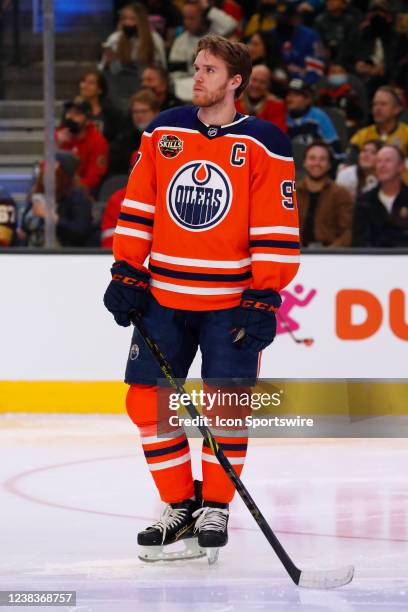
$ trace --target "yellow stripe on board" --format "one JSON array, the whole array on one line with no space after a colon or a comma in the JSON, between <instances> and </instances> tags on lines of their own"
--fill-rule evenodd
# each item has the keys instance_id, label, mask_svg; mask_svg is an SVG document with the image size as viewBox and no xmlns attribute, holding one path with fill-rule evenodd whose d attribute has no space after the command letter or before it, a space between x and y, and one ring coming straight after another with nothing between
<instances>
[{"instance_id":1,"label":"yellow stripe on board","mask_svg":"<svg viewBox=\"0 0 408 612\"><path fill-rule=\"evenodd\" d=\"M58 413L89 413L112 414L125 413L125 399L128 386L122 382L101 381L0 381L0 413L13 412Z\"/></svg>"},{"instance_id":2,"label":"yellow stripe on board","mask_svg":"<svg viewBox=\"0 0 408 612\"><path fill-rule=\"evenodd\" d=\"M289 415L293 416L302 415L346 416L352 419L367 417L398 415L408 416L408 381L379 381L375 380L355 381L351 380L327 381L273 381L261 380L253 389L250 395L251 401L255 399L258 404L251 403L255 416L271 414L277 416ZM116 414L125 413L125 399L128 387L124 382L109 381L0 381L0 413L13 412L62 413L85 413ZM278 406L270 404L260 407L259 398L266 393L270 398L273 393L279 393L282 400ZM188 380L185 386L186 393L202 389L202 381ZM186 410L182 407L179 411L180 416L185 416ZM204 407L198 406L200 413Z\"/></svg>"}]
</instances>

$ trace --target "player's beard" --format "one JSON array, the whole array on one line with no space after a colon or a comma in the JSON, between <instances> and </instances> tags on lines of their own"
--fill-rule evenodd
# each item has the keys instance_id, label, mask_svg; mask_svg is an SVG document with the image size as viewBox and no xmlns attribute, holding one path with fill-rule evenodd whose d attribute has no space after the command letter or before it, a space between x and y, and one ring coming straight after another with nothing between
<instances>
[{"instance_id":1,"label":"player's beard","mask_svg":"<svg viewBox=\"0 0 408 612\"><path fill-rule=\"evenodd\" d=\"M223 101L225 97L227 88L227 82L221 86L214 92L210 93L204 88L200 91L193 93L192 103L200 107L208 108L216 105Z\"/></svg>"}]
</instances>

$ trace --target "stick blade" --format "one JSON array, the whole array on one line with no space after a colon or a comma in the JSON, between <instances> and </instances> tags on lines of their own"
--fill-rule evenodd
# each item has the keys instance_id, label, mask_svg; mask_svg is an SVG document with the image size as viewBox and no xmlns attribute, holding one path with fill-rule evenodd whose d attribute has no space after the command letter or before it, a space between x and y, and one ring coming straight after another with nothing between
<instances>
[{"instance_id":1,"label":"stick blade","mask_svg":"<svg viewBox=\"0 0 408 612\"><path fill-rule=\"evenodd\" d=\"M299 580L299 586L306 588L323 589L330 589L344 586L352 581L354 574L354 566L347 566L337 569L324 571L320 570L310 570L302 571Z\"/></svg>"}]
</instances>

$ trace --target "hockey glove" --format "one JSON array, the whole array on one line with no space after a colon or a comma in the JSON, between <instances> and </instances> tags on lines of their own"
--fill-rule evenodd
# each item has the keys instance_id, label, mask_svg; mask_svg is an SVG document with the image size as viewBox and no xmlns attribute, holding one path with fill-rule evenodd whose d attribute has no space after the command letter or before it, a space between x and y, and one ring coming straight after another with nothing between
<instances>
[{"instance_id":1,"label":"hockey glove","mask_svg":"<svg viewBox=\"0 0 408 612\"><path fill-rule=\"evenodd\" d=\"M254 352L259 352L266 348L275 338L277 325L276 322L276 313L280 306L282 301L279 293L273 290L262 290L248 289L243 292L240 305L235 312L234 317L233 342L242 348L246 348Z\"/></svg>"},{"instance_id":2,"label":"hockey glove","mask_svg":"<svg viewBox=\"0 0 408 612\"><path fill-rule=\"evenodd\" d=\"M147 307L150 295L149 288L149 281L150 275L146 272L134 268L125 261L116 261L111 268L112 279L104 295L104 305L113 315L118 325L127 327L131 324L129 313L135 311L140 314L144 313Z\"/></svg>"}]
</instances>

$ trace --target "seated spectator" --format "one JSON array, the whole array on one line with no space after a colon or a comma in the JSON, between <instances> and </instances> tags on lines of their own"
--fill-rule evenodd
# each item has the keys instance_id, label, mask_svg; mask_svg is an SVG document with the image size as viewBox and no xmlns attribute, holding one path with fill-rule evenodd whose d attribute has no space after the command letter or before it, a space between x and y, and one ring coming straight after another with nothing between
<instances>
[{"instance_id":1,"label":"seated spectator","mask_svg":"<svg viewBox=\"0 0 408 612\"><path fill-rule=\"evenodd\" d=\"M398 117L402 109L399 98L395 91L389 86L382 86L377 90L373 99L372 108L372 112L374 123L366 127L361 129L352 136L347 153L347 159L348 163L355 163L358 152L365 143L370 140L380 140L384 143L388 144L392 144L400 148L405 158L408 154L408 124L399 121ZM408 179L408 171L403 178Z\"/></svg>"},{"instance_id":2,"label":"seated spectator","mask_svg":"<svg viewBox=\"0 0 408 612\"><path fill-rule=\"evenodd\" d=\"M57 239L62 246L85 246L92 230L91 201L83 188L81 188L76 174L80 161L76 156L69 152L57 151L56 158L55 178L56 182L56 204L55 221ZM44 176L45 164L42 164L36 181L32 189L29 203L23 214L22 221L22 233L28 246L35 247L40 247L44 245L44 239L45 219L47 215L46 202L44 196Z\"/></svg>"},{"instance_id":3,"label":"seated spectator","mask_svg":"<svg viewBox=\"0 0 408 612\"><path fill-rule=\"evenodd\" d=\"M242 37L242 33L241 26L243 17L243 13L242 8L239 3L234 0L210 0L209 5L214 6L233 18L238 24L236 28L230 35L230 37L234 37L238 41L240 41Z\"/></svg>"},{"instance_id":4,"label":"seated spectator","mask_svg":"<svg viewBox=\"0 0 408 612\"><path fill-rule=\"evenodd\" d=\"M184 103L171 92L169 80L167 71L163 68L159 66L150 66L145 68L142 74L142 87L152 90L156 95L159 100L160 106L160 111L182 105Z\"/></svg>"},{"instance_id":5,"label":"seated spectator","mask_svg":"<svg viewBox=\"0 0 408 612\"><path fill-rule=\"evenodd\" d=\"M257 10L249 19L244 30L244 36L248 37L254 33L260 31L268 31L275 27L276 23L276 10L277 0L258 0Z\"/></svg>"},{"instance_id":6,"label":"seated spectator","mask_svg":"<svg viewBox=\"0 0 408 612\"><path fill-rule=\"evenodd\" d=\"M17 245L16 244L17 214L17 207L15 202L9 193L5 189L0 186L0 247L8 247Z\"/></svg>"},{"instance_id":7,"label":"seated spectator","mask_svg":"<svg viewBox=\"0 0 408 612\"><path fill-rule=\"evenodd\" d=\"M132 156L139 146L141 137L143 131L160 111L160 106L158 98L152 90L148 89L142 89L131 97L130 104L130 116L127 125L112 144L110 152L110 164L109 168L110 174L126 174L129 169Z\"/></svg>"},{"instance_id":8,"label":"seated spectator","mask_svg":"<svg viewBox=\"0 0 408 612\"><path fill-rule=\"evenodd\" d=\"M332 164L330 147L323 143L316 142L307 147L304 162L305 175L297 184L297 203L299 211L301 242L302 246L314 246L343 247L351 245L353 199L348 191L335 183L329 176Z\"/></svg>"},{"instance_id":9,"label":"seated spectator","mask_svg":"<svg viewBox=\"0 0 408 612\"><path fill-rule=\"evenodd\" d=\"M286 2L282 0L278 0L276 9L277 21L276 27L273 31L277 38L289 75L293 78L301 78L309 84L316 84L321 78L324 71L324 50L318 33L314 30L301 24L299 14L296 10L296 2Z\"/></svg>"},{"instance_id":10,"label":"seated spectator","mask_svg":"<svg viewBox=\"0 0 408 612\"><path fill-rule=\"evenodd\" d=\"M99 67L106 75L111 93L115 97L114 101L123 107L131 95L140 87L141 75L143 68L154 63L166 67L166 57L164 43L159 34L150 28L146 8L140 3L136 3L127 5L121 9L117 30L109 36L103 44L103 55Z\"/></svg>"},{"instance_id":11,"label":"seated spectator","mask_svg":"<svg viewBox=\"0 0 408 612\"><path fill-rule=\"evenodd\" d=\"M402 180L404 169L404 158L400 150L392 145L384 145L378 153L376 160L376 172L379 184L377 187L361 195L357 202L355 209L353 229L353 246L362 247L408 247L408 187Z\"/></svg>"},{"instance_id":12,"label":"seated spectator","mask_svg":"<svg viewBox=\"0 0 408 612\"><path fill-rule=\"evenodd\" d=\"M352 87L346 70L342 65L332 62L328 68L327 77L327 86L323 86L318 93L318 105L323 106L336 108L343 114L345 123L349 136L353 133L364 118L365 114L362 102L356 91Z\"/></svg>"},{"instance_id":13,"label":"seated spectator","mask_svg":"<svg viewBox=\"0 0 408 612\"><path fill-rule=\"evenodd\" d=\"M79 82L79 95L84 99L88 101L91 107L91 113L89 118L92 122L103 135L109 143L122 128L124 119L121 111L109 100L108 95L107 84L103 74L96 70L90 70L83 74Z\"/></svg>"},{"instance_id":14,"label":"seated spectator","mask_svg":"<svg viewBox=\"0 0 408 612\"><path fill-rule=\"evenodd\" d=\"M283 58L281 53L279 44L276 37L273 32L258 31L253 34L247 43L253 66L260 64L266 65L271 70L271 84L270 91L280 98L284 98L286 92L286 88L288 80L288 76Z\"/></svg>"},{"instance_id":15,"label":"seated spectator","mask_svg":"<svg viewBox=\"0 0 408 612\"><path fill-rule=\"evenodd\" d=\"M56 141L58 148L71 152L80 158L79 173L80 181L91 193L95 192L107 170L108 164L108 145L106 140L94 125L90 119L92 111L89 102L80 97L77 97L65 104L63 118L60 126L56 131Z\"/></svg>"},{"instance_id":16,"label":"seated spectator","mask_svg":"<svg viewBox=\"0 0 408 612\"><path fill-rule=\"evenodd\" d=\"M285 107L284 103L273 96L269 91L271 76L270 70L265 65L258 65L253 67L248 85L244 92L236 102L237 111L243 114L252 115L271 122L278 126L282 131L287 132Z\"/></svg>"},{"instance_id":17,"label":"seated spectator","mask_svg":"<svg viewBox=\"0 0 408 612\"><path fill-rule=\"evenodd\" d=\"M148 12L148 18L151 26L161 37L164 40L166 51L170 49L176 35L176 29L182 25L182 15L180 10L174 4L172 0L145 0L145 4Z\"/></svg>"},{"instance_id":18,"label":"seated spectator","mask_svg":"<svg viewBox=\"0 0 408 612\"><path fill-rule=\"evenodd\" d=\"M349 47L354 53L354 67L357 74L363 79L366 84L370 99L379 86L386 83L394 67L396 58L395 53L400 37L395 31L393 9L389 0L371 0L366 18L361 25L357 36L348 38Z\"/></svg>"},{"instance_id":19,"label":"seated spectator","mask_svg":"<svg viewBox=\"0 0 408 612\"><path fill-rule=\"evenodd\" d=\"M327 0L325 10L317 16L314 23L314 27L319 34L324 45L329 52L329 57L331 62L341 61L347 52L347 48L349 44L350 36L357 33L356 21L353 15L347 11L348 5L348 0Z\"/></svg>"},{"instance_id":20,"label":"seated spectator","mask_svg":"<svg viewBox=\"0 0 408 612\"><path fill-rule=\"evenodd\" d=\"M200 38L209 33L225 36L233 32L237 26L237 21L218 8L210 6L208 0L186 0L183 9L183 20L184 32L176 38L171 48L169 58L169 70L174 84L176 96L184 101L192 101L192 94L194 69L193 64L197 45Z\"/></svg>"},{"instance_id":21,"label":"seated spectator","mask_svg":"<svg viewBox=\"0 0 408 612\"><path fill-rule=\"evenodd\" d=\"M331 147L336 163L342 160L343 156L338 135L332 122L326 113L312 104L313 100L311 88L303 81L299 79L293 79L289 84L289 88L286 97L288 134L293 143L307 145L316 141L322 141Z\"/></svg>"},{"instance_id":22,"label":"seated spectator","mask_svg":"<svg viewBox=\"0 0 408 612\"><path fill-rule=\"evenodd\" d=\"M304 1L300 0L300 2L297 2L297 11L301 18L303 24L307 26L313 27L315 20L317 14L320 13L325 4L325 0L308 0Z\"/></svg>"},{"instance_id":23,"label":"seated spectator","mask_svg":"<svg viewBox=\"0 0 408 612\"><path fill-rule=\"evenodd\" d=\"M376 156L382 145L381 141L373 140L365 143L359 153L357 164L343 167L337 174L336 183L342 186L348 190L352 196L354 200L363 193L372 189L378 184L376 173Z\"/></svg>"},{"instance_id":24,"label":"seated spectator","mask_svg":"<svg viewBox=\"0 0 408 612\"><path fill-rule=\"evenodd\" d=\"M243 15L242 8L239 3L234 0L213 0L213 4L235 19L239 24L244 16Z\"/></svg>"}]
</instances>

